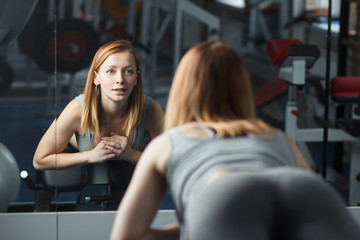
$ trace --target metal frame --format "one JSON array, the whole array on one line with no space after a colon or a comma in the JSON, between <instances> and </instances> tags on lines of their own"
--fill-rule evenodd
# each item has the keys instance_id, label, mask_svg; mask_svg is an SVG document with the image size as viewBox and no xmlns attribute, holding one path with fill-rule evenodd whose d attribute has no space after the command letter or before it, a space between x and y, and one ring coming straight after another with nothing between
<instances>
[{"instance_id":1,"label":"metal frame","mask_svg":"<svg viewBox=\"0 0 360 240\"><path fill-rule=\"evenodd\" d=\"M304 142L322 142L324 130L323 128L312 128L300 129L297 123L298 119L296 114L298 111L296 95L298 86L305 84L305 73L306 59L302 60L296 59L291 67L280 67L280 75L291 84L288 91L288 98L285 111L285 132L289 138L300 144L302 149L307 148ZM351 142L350 172L349 200L349 204L353 206L357 205L360 199L360 182L356 180L358 174L360 169L360 138L356 137L341 129L333 128L328 128L328 142Z\"/></svg>"},{"instance_id":2,"label":"metal frame","mask_svg":"<svg viewBox=\"0 0 360 240\"><path fill-rule=\"evenodd\" d=\"M183 20L183 16L188 15L205 24L208 26L208 40L214 39L218 39L220 36L220 19L216 16L203 9L197 5L187 0L177 0L176 3L176 8L175 31L175 42L173 64L173 69L175 73L177 65L180 60L181 56L181 48L182 50L181 44L182 40Z\"/></svg>"},{"instance_id":3,"label":"metal frame","mask_svg":"<svg viewBox=\"0 0 360 240\"><path fill-rule=\"evenodd\" d=\"M143 1L141 27L141 33L140 40L143 45L147 47L150 43L150 55L140 54L144 59L144 61L149 61L149 78L147 79L149 86L149 93L150 95L154 93L154 80L156 76L158 68L157 63L157 54L159 45L164 36L165 31L169 28L172 23L175 22L174 31L174 46L173 71L174 73L181 56L182 42L186 36L183 31L185 25L183 20L185 16L204 24L209 27L208 39L218 39L220 35L220 19L206 10L192 2L187 0L148 0ZM129 14L128 32L132 33L133 31L134 22L133 15ZM130 12L135 3L141 0L132 0L130 3ZM159 16L160 12L165 13L165 18L160 22Z\"/></svg>"}]
</instances>

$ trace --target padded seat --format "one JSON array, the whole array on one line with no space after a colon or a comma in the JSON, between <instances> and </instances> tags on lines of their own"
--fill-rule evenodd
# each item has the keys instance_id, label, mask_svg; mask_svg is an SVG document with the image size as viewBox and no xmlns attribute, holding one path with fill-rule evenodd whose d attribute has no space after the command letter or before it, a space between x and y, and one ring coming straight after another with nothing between
<instances>
[{"instance_id":1,"label":"padded seat","mask_svg":"<svg viewBox=\"0 0 360 240\"><path fill-rule=\"evenodd\" d=\"M301 40L292 38L288 38L282 39L274 39L270 40L267 46L267 51L271 59L272 64L278 66L291 66L294 59L304 59L306 62L306 67L309 68L313 66L313 65L320 56L320 52L319 48L315 45L311 44L304 44Z\"/></svg>"},{"instance_id":2,"label":"padded seat","mask_svg":"<svg viewBox=\"0 0 360 240\"><path fill-rule=\"evenodd\" d=\"M254 91L255 106L258 108L277 99L286 93L288 89L288 85L285 80L281 79L282 78L278 78L273 81L270 82L265 85Z\"/></svg>"},{"instance_id":3,"label":"padded seat","mask_svg":"<svg viewBox=\"0 0 360 240\"><path fill-rule=\"evenodd\" d=\"M340 76L333 78L332 83L332 97L334 101L339 102L350 102L357 103L359 102L360 88L360 77Z\"/></svg>"},{"instance_id":4,"label":"padded seat","mask_svg":"<svg viewBox=\"0 0 360 240\"><path fill-rule=\"evenodd\" d=\"M82 189L87 183L87 169L86 165L79 165L66 168L62 169L44 170L42 174L42 181L47 188L57 189L62 192L69 191L78 191Z\"/></svg>"},{"instance_id":5,"label":"padded seat","mask_svg":"<svg viewBox=\"0 0 360 240\"><path fill-rule=\"evenodd\" d=\"M40 212L51 211L55 208L51 202L56 192L58 193L67 192L79 192L75 204L72 210L116 210L127 188L136 165L134 163L124 160L111 160L99 163L76 165L59 169L37 170L35 184L29 179L23 179L29 188L35 191L35 204L34 211ZM63 152L72 153L78 151L69 144Z\"/></svg>"}]
</instances>

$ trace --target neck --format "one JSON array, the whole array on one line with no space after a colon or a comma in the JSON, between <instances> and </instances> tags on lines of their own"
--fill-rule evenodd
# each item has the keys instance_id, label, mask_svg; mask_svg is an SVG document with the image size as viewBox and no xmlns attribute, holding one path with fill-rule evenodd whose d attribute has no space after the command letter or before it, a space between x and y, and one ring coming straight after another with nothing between
<instances>
[{"instance_id":1,"label":"neck","mask_svg":"<svg viewBox=\"0 0 360 240\"><path fill-rule=\"evenodd\" d=\"M121 101L113 101L106 99L102 99L101 102L102 100L101 106L102 104L102 108L105 112L106 113L111 114L115 114L117 115L122 112L123 113L125 113L128 105L128 99Z\"/></svg>"}]
</instances>

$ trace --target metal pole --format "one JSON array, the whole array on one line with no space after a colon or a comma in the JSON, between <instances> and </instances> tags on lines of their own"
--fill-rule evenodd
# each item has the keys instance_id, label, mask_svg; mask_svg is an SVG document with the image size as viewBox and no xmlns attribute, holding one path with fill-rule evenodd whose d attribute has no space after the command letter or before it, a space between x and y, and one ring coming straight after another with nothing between
<instances>
[{"instance_id":1,"label":"metal pole","mask_svg":"<svg viewBox=\"0 0 360 240\"><path fill-rule=\"evenodd\" d=\"M328 115L329 109L329 93L330 75L331 45L331 33L332 11L332 0L329 0L328 7L328 26L326 38L326 68L325 89L325 110L323 126L324 129L323 134L323 151L322 166L321 170L322 176L326 179L327 157L328 137L329 119Z\"/></svg>"}]
</instances>

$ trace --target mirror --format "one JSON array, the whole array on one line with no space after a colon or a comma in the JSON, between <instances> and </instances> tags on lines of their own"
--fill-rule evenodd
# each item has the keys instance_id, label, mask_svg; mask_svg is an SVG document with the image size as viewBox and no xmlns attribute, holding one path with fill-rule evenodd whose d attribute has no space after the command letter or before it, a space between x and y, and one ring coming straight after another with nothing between
<instances>
[{"instance_id":1,"label":"mirror","mask_svg":"<svg viewBox=\"0 0 360 240\"><path fill-rule=\"evenodd\" d=\"M32 159L36 148L41 138L52 122L60 113L69 101L82 92L86 79L89 64L97 47L103 43L117 39L128 39L132 41L140 57L144 92L165 107L174 69L183 52L205 38L216 38L221 33L224 40L240 50L248 35L237 11L232 11L227 7L220 8L212 1L194 0L178 5L183 18L181 24L175 26L174 21L176 1L102 0L1 0L0 4L0 112L0 142L12 156L7 158L7 163L15 169L25 170L40 190L44 190L45 186L37 184L47 178L48 189L42 191L34 191L34 185L27 186L24 181L17 183L11 181L14 185L8 188L17 197L11 201L9 212L33 211L37 196L45 203L41 211L74 210L74 203L89 173L81 167L69 169L68 175L63 170L40 173L33 168ZM92 189L81 195L85 206L88 195L105 196L108 189L104 186L98 189ZM221 20L214 13L219 12L229 17ZM102 206L97 206L90 210L107 210ZM47 204L51 201L59 203L54 206ZM199 7L189 6L190 2L196 3ZM165 205L170 208L169 200ZM191 32L199 34L182 34ZM203 11L208 8L213 11ZM56 42L53 36L56 32ZM74 188L73 183L78 183ZM17 165L11 164L16 161Z\"/></svg>"},{"instance_id":2,"label":"mirror","mask_svg":"<svg viewBox=\"0 0 360 240\"><path fill-rule=\"evenodd\" d=\"M27 170L30 177L35 177L35 172L32 163L32 157L38 141L45 130L51 122L50 116L54 116L54 106L55 100L54 95L55 83L53 75L38 65L36 57L40 51L36 45L41 34L37 31L46 25L51 16L47 15L46 6L46 1L30 0L5 0L0 2L0 40L1 71L0 90L1 128L0 141L11 153L16 161L19 170ZM34 202L34 191L26 187L20 180L18 184L20 188L16 199L12 199L16 203L9 205L9 211L28 211L32 207L27 204L19 204L17 203Z\"/></svg>"},{"instance_id":3,"label":"mirror","mask_svg":"<svg viewBox=\"0 0 360 240\"><path fill-rule=\"evenodd\" d=\"M86 1L60 0L3 0L0 4L0 122L0 141L13 156L18 172L22 171L22 181L16 184L18 188L11 187L17 198L11 199L7 212L58 211L89 210L109 210L98 202L107 195L107 185L82 192L90 173L82 166L61 170L36 171L32 164L34 153L40 140L53 121L73 98L83 92L89 66L95 52L100 45L109 41L119 39L130 39L139 54L145 95L151 96L165 108L169 88L171 83L172 69L172 53L171 44L163 45L166 49L155 49L157 54L150 55L150 50L148 46L149 39L140 37L139 25L147 23L141 21L140 14L150 13L146 11L140 11L146 7L147 1L123 1L101 0ZM161 42L171 43L173 33L167 24L163 29ZM154 88L155 83L149 78L156 79L161 71L161 89ZM89 194L100 197L96 204L87 204ZM166 197L163 208L172 208L170 196ZM160 60L150 73L150 59ZM161 12L159 21L169 18L170 12L165 16ZM116 166L125 170L127 166ZM80 195L81 205L77 204ZM158 65L162 67L154 70Z\"/></svg>"}]
</instances>

